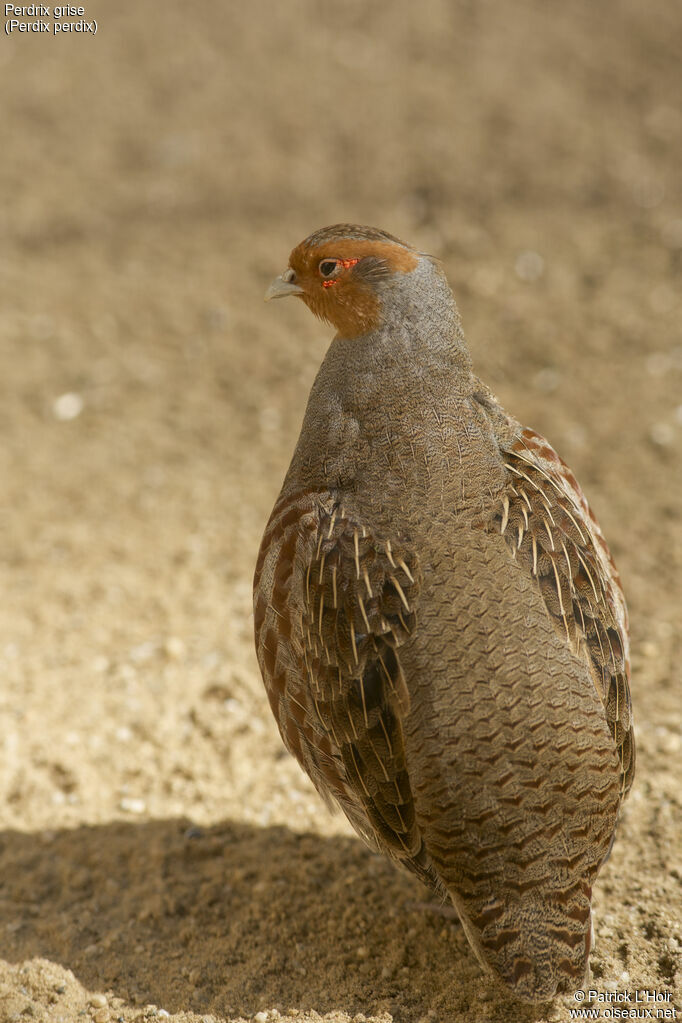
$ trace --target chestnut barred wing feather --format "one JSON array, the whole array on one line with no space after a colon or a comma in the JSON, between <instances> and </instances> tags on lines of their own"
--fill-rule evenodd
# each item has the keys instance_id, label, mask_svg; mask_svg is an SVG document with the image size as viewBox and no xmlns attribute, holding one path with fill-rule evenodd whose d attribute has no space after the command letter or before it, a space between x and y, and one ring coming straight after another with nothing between
<instances>
[{"instance_id":1,"label":"chestnut barred wing feather","mask_svg":"<svg viewBox=\"0 0 682 1023\"><path fill-rule=\"evenodd\" d=\"M334 745L339 751L346 777L375 832L387 846L401 856L416 854L419 845L410 786L406 771L401 721L408 708L409 698L399 659L399 648L415 625L416 575L399 549L393 550L390 542L377 542L364 526L350 518L339 505L321 514L316 549L305 576L304 654L313 705L320 721L328 723Z\"/></svg>"},{"instance_id":2,"label":"chestnut barred wing feather","mask_svg":"<svg viewBox=\"0 0 682 1023\"><path fill-rule=\"evenodd\" d=\"M376 537L329 494L304 491L284 497L276 504L262 542L255 580L255 619L257 651L270 702L285 743L323 795L334 797L365 841L390 853L432 885L417 824L405 757L402 723L410 701L400 662L400 648L415 627L415 611L419 590L419 571L414 557L398 543Z\"/></svg>"},{"instance_id":3,"label":"chestnut barred wing feather","mask_svg":"<svg viewBox=\"0 0 682 1023\"><path fill-rule=\"evenodd\" d=\"M495 516L495 527L505 536L517 559L536 580L553 624L569 644L587 658L593 680L604 705L606 717L618 754L621 773L621 797L627 795L634 776L635 751L629 681L630 672L627 610L618 574L600 528L572 472L541 435L526 428L503 454L510 476L510 482Z\"/></svg>"}]
</instances>

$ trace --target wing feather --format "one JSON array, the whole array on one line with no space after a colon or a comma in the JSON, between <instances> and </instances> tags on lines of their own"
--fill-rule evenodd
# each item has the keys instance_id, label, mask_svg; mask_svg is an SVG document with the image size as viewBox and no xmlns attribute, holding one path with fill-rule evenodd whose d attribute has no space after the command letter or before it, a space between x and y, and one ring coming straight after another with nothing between
<instances>
[{"instance_id":1,"label":"wing feather","mask_svg":"<svg viewBox=\"0 0 682 1023\"><path fill-rule=\"evenodd\" d=\"M525 428L503 453L510 476L509 485L494 516L494 527L507 538L517 560L535 577L552 622L569 644L586 658L617 748L621 769L621 793L624 798L631 786L634 774L635 752L629 682L630 671L627 610L619 577L600 528L572 472L542 436Z\"/></svg>"},{"instance_id":2,"label":"wing feather","mask_svg":"<svg viewBox=\"0 0 682 1023\"><path fill-rule=\"evenodd\" d=\"M419 569L412 552L395 540L378 538L328 494L304 491L282 498L275 506L262 543L254 584L254 608L257 653L270 699L284 742L324 796L338 802L358 832L371 844L396 857L435 888L418 828L405 758L403 722L409 708L409 694L400 661L400 649L415 628L420 582Z\"/></svg>"}]
</instances>

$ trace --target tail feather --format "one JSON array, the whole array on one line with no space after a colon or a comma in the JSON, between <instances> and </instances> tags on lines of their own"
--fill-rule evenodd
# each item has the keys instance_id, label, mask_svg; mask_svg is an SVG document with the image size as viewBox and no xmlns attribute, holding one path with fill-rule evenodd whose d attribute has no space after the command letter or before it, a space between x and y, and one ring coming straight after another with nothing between
<instances>
[{"instance_id":1,"label":"tail feather","mask_svg":"<svg viewBox=\"0 0 682 1023\"><path fill-rule=\"evenodd\" d=\"M450 893L466 934L481 964L522 999L535 1002L551 998L562 993L570 993L584 986L587 980L592 939L591 908L591 887L583 881L565 890L544 891L538 888L519 894L518 898L491 898L486 901L464 902L460 896Z\"/></svg>"}]
</instances>

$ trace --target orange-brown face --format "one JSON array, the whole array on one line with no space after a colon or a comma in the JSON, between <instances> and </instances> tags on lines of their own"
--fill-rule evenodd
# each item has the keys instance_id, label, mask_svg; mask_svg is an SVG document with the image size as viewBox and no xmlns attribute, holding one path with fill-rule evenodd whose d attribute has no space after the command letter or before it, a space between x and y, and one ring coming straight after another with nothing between
<instances>
[{"instance_id":1,"label":"orange-brown face","mask_svg":"<svg viewBox=\"0 0 682 1023\"><path fill-rule=\"evenodd\" d=\"M395 273L408 273L416 267L418 258L414 252L396 241L338 237L315 244L310 244L311 239L302 242L291 253L288 270L275 282L268 293L268 298L292 293L300 296L314 314L329 322L345 337L357 337L374 329L380 324L381 308L378 287L380 282Z\"/></svg>"}]
</instances>

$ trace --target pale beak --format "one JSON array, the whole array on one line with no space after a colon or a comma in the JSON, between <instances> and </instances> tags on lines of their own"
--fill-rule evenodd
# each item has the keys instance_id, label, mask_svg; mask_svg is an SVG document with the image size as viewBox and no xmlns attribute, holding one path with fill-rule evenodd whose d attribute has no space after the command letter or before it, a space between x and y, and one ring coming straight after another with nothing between
<instances>
[{"instance_id":1,"label":"pale beak","mask_svg":"<svg viewBox=\"0 0 682 1023\"><path fill-rule=\"evenodd\" d=\"M282 274L273 280L266 292L263 300L268 301L273 299L285 297L292 295L302 295L304 290L295 283L295 273L291 268L287 268Z\"/></svg>"}]
</instances>

